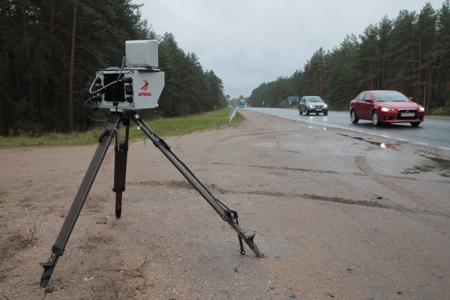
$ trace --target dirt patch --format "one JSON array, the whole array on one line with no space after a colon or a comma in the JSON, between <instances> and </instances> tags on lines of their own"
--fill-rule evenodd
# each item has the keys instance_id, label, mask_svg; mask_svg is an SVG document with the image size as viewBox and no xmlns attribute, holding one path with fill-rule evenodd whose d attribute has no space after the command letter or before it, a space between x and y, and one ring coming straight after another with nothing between
<instances>
[{"instance_id":1,"label":"dirt patch","mask_svg":"<svg viewBox=\"0 0 450 300\"><path fill-rule=\"evenodd\" d=\"M397 141L385 141L390 147L380 147L374 137L361 138L339 129L323 128L240 109L245 121L238 127L198 132L183 137L171 137L166 140L174 152L218 199L240 214L239 224L248 234L256 232L255 243L263 254L259 259L245 245L246 255L240 255L237 235L150 141L139 141L130 145L122 217L115 218L113 185L114 151L109 150L87 199L64 253L58 262L47 289L39 288L39 282L43 270L39 263L47 261L67 213L97 146L61 148L0 150L1 179L0 184L0 299L296 299L444 299L450 296L450 215L448 168L449 154L445 151Z\"/></svg>"}]
</instances>

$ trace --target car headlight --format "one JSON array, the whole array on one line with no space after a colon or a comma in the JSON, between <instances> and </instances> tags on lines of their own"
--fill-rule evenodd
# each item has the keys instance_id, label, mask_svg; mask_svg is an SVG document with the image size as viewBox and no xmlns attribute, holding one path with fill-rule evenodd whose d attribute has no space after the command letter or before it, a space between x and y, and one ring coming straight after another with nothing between
<instances>
[{"instance_id":1,"label":"car headlight","mask_svg":"<svg viewBox=\"0 0 450 300\"><path fill-rule=\"evenodd\" d=\"M313 105L309 105L309 108L314 108L314 106Z\"/></svg>"},{"instance_id":2,"label":"car headlight","mask_svg":"<svg viewBox=\"0 0 450 300\"><path fill-rule=\"evenodd\" d=\"M418 111L420 112L424 112L425 110L425 108L423 107L419 107Z\"/></svg>"},{"instance_id":3,"label":"car headlight","mask_svg":"<svg viewBox=\"0 0 450 300\"><path fill-rule=\"evenodd\" d=\"M325 103L323 107L325 108L328 108L328 105L326 104Z\"/></svg>"},{"instance_id":4,"label":"car headlight","mask_svg":"<svg viewBox=\"0 0 450 300\"><path fill-rule=\"evenodd\" d=\"M383 112L395 112L395 109L393 108L382 107L381 110Z\"/></svg>"}]
</instances>

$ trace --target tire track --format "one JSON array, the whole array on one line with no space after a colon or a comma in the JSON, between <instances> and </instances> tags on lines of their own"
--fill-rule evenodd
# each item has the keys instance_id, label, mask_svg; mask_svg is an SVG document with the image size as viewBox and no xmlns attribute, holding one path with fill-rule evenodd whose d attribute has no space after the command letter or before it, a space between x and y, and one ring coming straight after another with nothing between
<instances>
[{"instance_id":1,"label":"tire track","mask_svg":"<svg viewBox=\"0 0 450 300\"><path fill-rule=\"evenodd\" d=\"M389 207L397 210L406 211L429 214L433 215L449 217L449 214L437 211L434 211L423 208L423 207L427 207L427 203L419 196L415 193L409 190L404 188L392 181L393 178L398 179L397 177L388 176L382 175L377 172L368 165L366 161L366 157L362 155L355 156L355 162L357 166L364 174L383 186L392 191L398 194L412 202L417 204L422 207L413 207L409 205L405 206L397 203L391 200L392 204L388 204Z\"/></svg>"},{"instance_id":2,"label":"tire track","mask_svg":"<svg viewBox=\"0 0 450 300\"><path fill-rule=\"evenodd\" d=\"M328 197L320 195L290 192L277 192L253 190L226 190L216 186L215 184L205 186L214 194L227 195L242 195L265 196L280 198L290 198L306 200L311 200L360 206L384 209L390 209L401 212L405 212L428 215L445 217L449 218L450 216L448 213L418 208L412 208L397 204L383 203L374 201L355 199L351 199L340 197ZM138 186L142 186L159 187L163 186L169 188L176 188L194 190L194 188L186 181L178 181L174 180L166 181L152 181L129 182L129 185Z\"/></svg>"},{"instance_id":3,"label":"tire track","mask_svg":"<svg viewBox=\"0 0 450 300\"><path fill-rule=\"evenodd\" d=\"M377 182L391 190L397 193L404 195L409 198L416 202L421 202L421 199L416 195L408 190L392 182L392 177L390 176L381 175L375 171L368 165L366 161L366 157L361 155L355 156L355 162L358 168L367 176L373 179Z\"/></svg>"}]
</instances>

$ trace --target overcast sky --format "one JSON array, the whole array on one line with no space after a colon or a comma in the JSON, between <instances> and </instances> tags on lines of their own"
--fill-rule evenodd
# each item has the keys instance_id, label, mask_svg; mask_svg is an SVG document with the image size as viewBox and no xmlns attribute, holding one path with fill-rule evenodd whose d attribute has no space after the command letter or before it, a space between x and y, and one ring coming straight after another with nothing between
<instances>
[{"instance_id":1,"label":"overcast sky","mask_svg":"<svg viewBox=\"0 0 450 300\"><path fill-rule=\"evenodd\" d=\"M424 0L214 0L133 0L136 4L145 3L141 10L142 16L158 35L162 35L167 32L173 34L178 45L185 53L195 53L204 70L212 70L224 82L224 92L233 98L241 95L248 97L261 83L274 81L280 76L289 77L297 70L303 70L305 64L320 47L327 51L339 46L349 34L361 35L367 26L379 23L385 15L390 19L395 19L401 10L419 13L428 1ZM429 0L434 9L439 10L445 0Z\"/></svg>"}]
</instances>

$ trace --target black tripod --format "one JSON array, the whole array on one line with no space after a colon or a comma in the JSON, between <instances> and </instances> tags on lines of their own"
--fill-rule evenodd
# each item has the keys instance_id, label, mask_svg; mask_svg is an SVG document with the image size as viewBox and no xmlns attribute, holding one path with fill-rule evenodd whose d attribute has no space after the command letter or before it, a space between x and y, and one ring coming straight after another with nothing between
<instances>
[{"instance_id":1,"label":"black tripod","mask_svg":"<svg viewBox=\"0 0 450 300\"><path fill-rule=\"evenodd\" d=\"M122 194L125 190L125 186L129 131L130 119L134 121L153 143L170 161L205 199L221 217L225 221L237 232L239 241L241 255L245 254L242 239L257 256L261 256L259 250L253 241L255 234L246 236L244 231L238 226L238 216L237 212L230 210L226 206L213 196L188 168L185 164L180 161L170 149L169 145L155 134L135 111L126 111L126 112L118 113L112 117L108 125L99 138L99 144L64 222L56 241L51 250L51 255L48 261L41 264L44 269L40 283L40 287L46 287L50 279L59 257L63 255L67 243L86 199L111 142L114 136L116 136L114 176L114 185L113 190L116 194L115 212L117 218L120 218L122 207ZM125 139L119 141L118 133L121 121L126 128Z\"/></svg>"}]
</instances>

